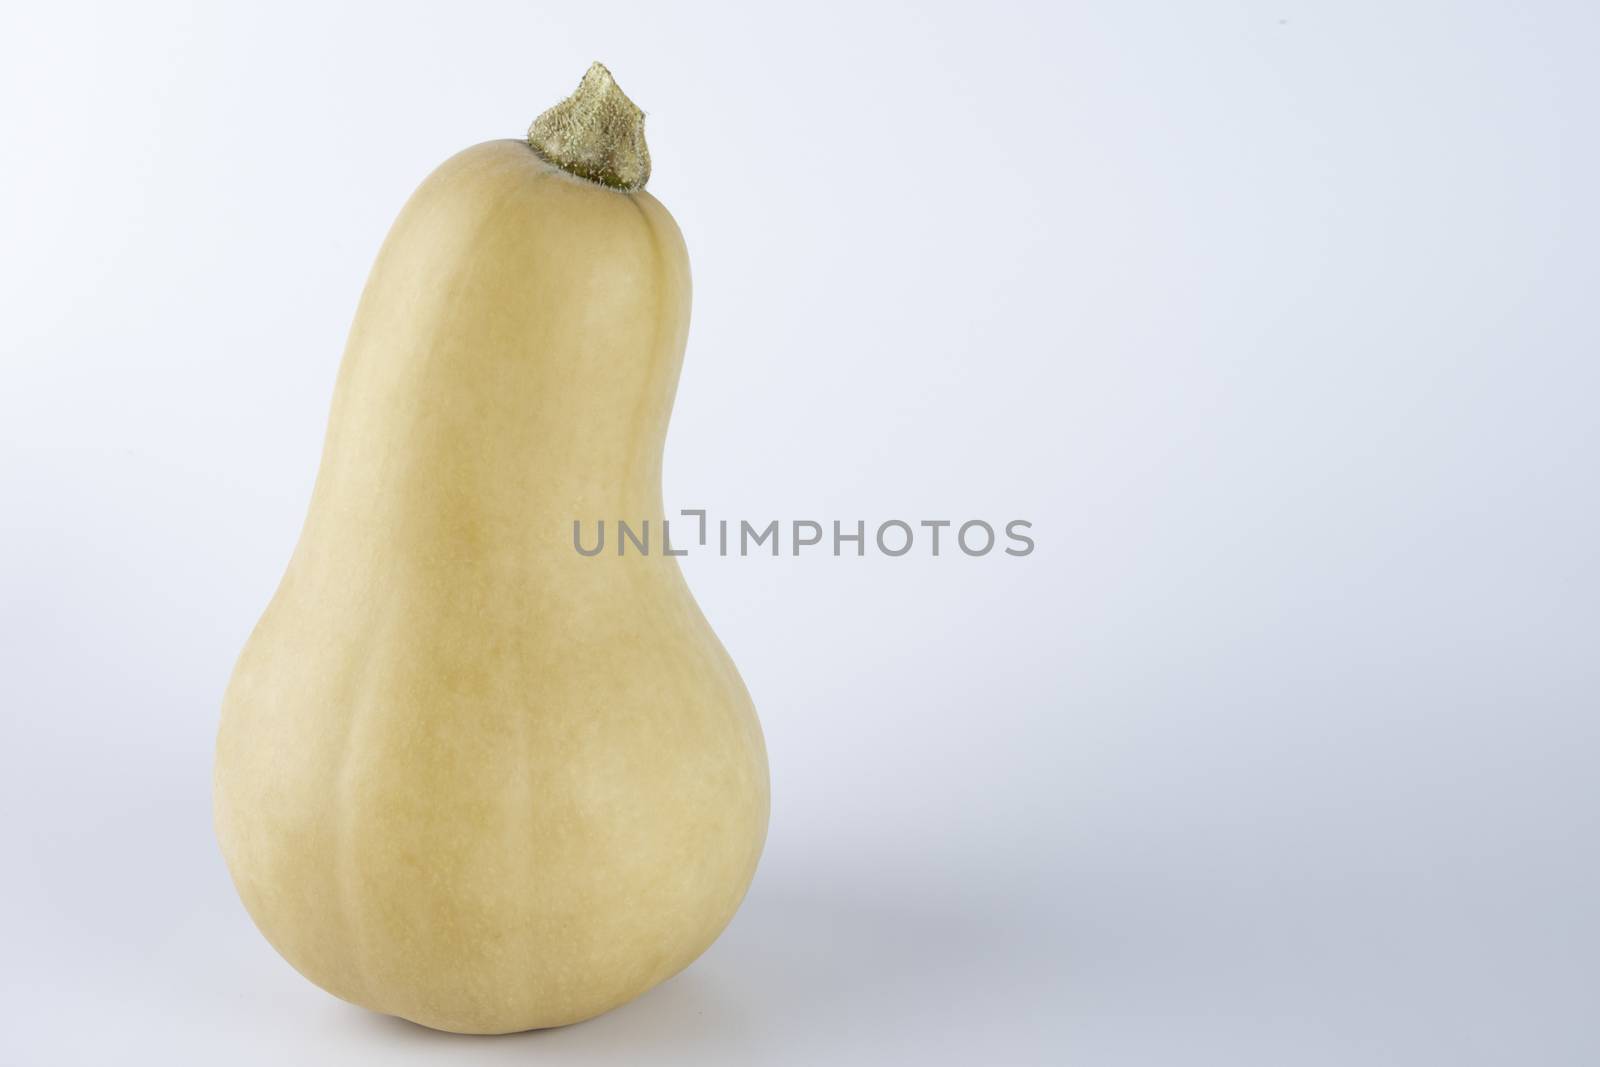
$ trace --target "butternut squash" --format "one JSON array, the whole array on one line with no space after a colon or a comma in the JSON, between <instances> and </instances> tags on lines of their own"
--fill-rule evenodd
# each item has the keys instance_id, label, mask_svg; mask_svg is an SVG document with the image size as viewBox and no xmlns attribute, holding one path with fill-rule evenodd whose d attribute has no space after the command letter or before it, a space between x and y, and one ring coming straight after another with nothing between
<instances>
[{"instance_id":1,"label":"butternut squash","mask_svg":"<svg viewBox=\"0 0 1600 1067\"><path fill-rule=\"evenodd\" d=\"M673 557L660 553L584 558L569 543L574 518L608 515L662 516L661 455L690 319L690 274L683 240L670 214L643 187L650 172L640 113L597 63L571 98L536 120L528 139L482 143L443 163L410 198L386 239L364 290L339 372L321 465L304 528L281 583L241 654L224 698L213 778L215 831L241 899L266 938L301 973L339 998L444 1031L498 1033L575 1023L628 1001L687 966L719 935L744 897L765 840L769 801L766 755L756 714L738 672L697 607Z\"/></svg>"}]
</instances>

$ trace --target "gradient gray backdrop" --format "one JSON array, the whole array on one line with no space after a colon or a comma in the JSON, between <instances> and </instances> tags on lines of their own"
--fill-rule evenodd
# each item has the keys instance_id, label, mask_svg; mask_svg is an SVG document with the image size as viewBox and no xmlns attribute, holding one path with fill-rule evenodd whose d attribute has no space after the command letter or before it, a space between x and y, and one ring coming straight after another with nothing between
<instances>
[{"instance_id":1,"label":"gradient gray backdrop","mask_svg":"<svg viewBox=\"0 0 1600 1067\"><path fill-rule=\"evenodd\" d=\"M1371 1065L1587 1067L1600 1061L1598 510L1599 13L1591 2L1395 2L683 5L546 3L8 4L0 18L0 650L2 1062L71 1063ZM688 559L689 580L755 693L772 751L774 807L769 849L747 904L723 939L688 972L628 1008L574 1029L486 1041L441 1036L333 1001L279 961L238 905L210 833L209 767L220 691L293 546L313 479L336 365L364 275L399 205L429 170L462 146L519 133L598 57L649 112L655 193L681 221L695 269L695 319L667 456L667 502L737 518L1031 518L1039 546L1031 558Z\"/></svg>"}]
</instances>

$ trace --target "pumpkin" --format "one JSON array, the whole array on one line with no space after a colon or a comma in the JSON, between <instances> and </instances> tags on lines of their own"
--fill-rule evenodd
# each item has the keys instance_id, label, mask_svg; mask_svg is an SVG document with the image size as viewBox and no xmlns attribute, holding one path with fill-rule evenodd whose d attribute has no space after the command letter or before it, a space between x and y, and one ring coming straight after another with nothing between
<instances>
[{"instance_id":1,"label":"pumpkin","mask_svg":"<svg viewBox=\"0 0 1600 1067\"><path fill-rule=\"evenodd\" d=\"M536 120L527 140L497 140L462 151L428 177L400 212L367 282L339 371L323 456L302 534L280 585L241 653L224 698L214 768L214 826L245 908L271 944L302 974L339 998L444 1031L498 1033L575 1023L627 1002L689 965L717 938L746 894L765 840L770 795L762 733L746 688L668 554L580 555L569 542L575 517L662 514L661 454L689 326L690 278L684 242L669 212L643 188L650 172L640 113L597 63L572 97Z\"/></svg>"}]
</instances>

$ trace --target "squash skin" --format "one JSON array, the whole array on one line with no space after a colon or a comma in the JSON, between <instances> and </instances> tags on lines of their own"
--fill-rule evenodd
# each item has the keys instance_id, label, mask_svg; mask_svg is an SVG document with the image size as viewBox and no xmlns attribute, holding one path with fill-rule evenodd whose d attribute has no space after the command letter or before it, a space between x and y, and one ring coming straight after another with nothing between
<instances>
[{"instance_id":1,"label":"squash skin","mask_svg":"<svg viewBox=\"0 0 1600 1067\"><path fill-rule=\"evenodd\" d=\"M303 531L280 586L243 650L224 698L214 773L215 830L238 892L258 927L289 963L330 993L368 1008L455 1033L499 1033L577 1023L630 1000L686 967L718 937L745 895L764 843L770 802L760 723L738 672L695 604L675 560L660 553L581 557L570 540L574 518L661 517L660 459L687 333L690 293L687 255L675 222L648 192L621 193L563 174L519 141L494 141L460 152L421 184L391 229L364 291L339 374L320 471Z\"/></svg>"}]
</instances>

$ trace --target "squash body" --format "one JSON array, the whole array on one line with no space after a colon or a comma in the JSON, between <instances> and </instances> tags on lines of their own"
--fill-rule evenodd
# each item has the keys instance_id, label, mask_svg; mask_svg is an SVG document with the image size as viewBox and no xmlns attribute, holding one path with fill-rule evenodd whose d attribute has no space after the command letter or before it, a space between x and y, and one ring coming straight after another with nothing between
<instances>
[{"instance_id":1,"label":"squash body","mask_svg":"<svg viewBox=\"0 0 1600 1067\"><path fill-rule=\"evenodd\" d=\"M337 997L442 1030L490 1034L575 1023L626 1002L690 964L721 932L745 894L765 839L769 802L766 758L758 720L739 674L695 604L674 560L659 551L586 558L573 549L572 523L661 516L660 459L687 332L690 287L685 245L671 217L649 193L620 193L567 175L515 140L468 148L439 168L412 196L387 238L365 289L339 374L321 467L303 532L280 586L241 654L224 700L214 775L215 830L238 891L259 929L295 968Z\"/></svg>"}]
</instances>

